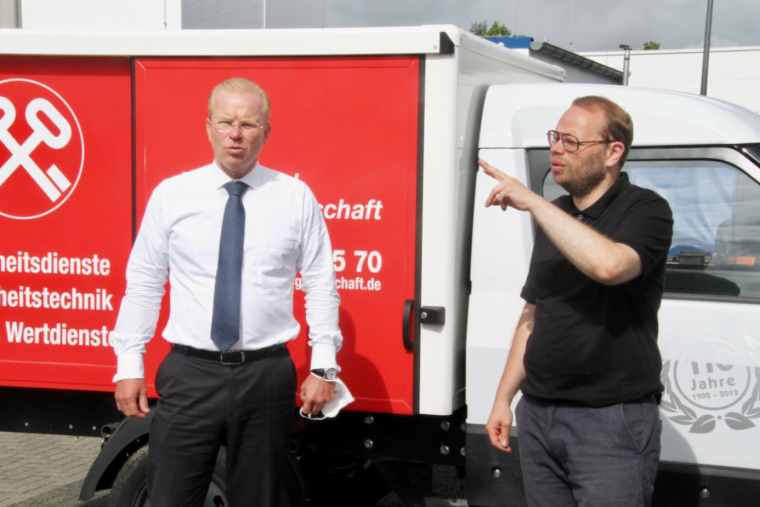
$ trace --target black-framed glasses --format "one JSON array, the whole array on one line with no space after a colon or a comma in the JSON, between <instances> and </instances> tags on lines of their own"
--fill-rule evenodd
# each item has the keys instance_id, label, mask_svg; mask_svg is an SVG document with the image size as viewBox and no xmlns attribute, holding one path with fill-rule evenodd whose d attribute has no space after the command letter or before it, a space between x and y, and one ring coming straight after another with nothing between
<instances>
[{"instance_id":1,"label":"black-framed glasses","mask_svg":"<svg viewBox=\"0 0 760 507\"><path fill-rule=\"evenodd\" d=\"M552 147L561 140L564 149L568 152L575 152L579 150L581 145L606 144L616 141L611 140L603 141L605 140L591 141L581 141L576 137L567 133L563 133L553 130L549 130L547 133L547 138L550 149Z\"/></svg>"}]
</instances>

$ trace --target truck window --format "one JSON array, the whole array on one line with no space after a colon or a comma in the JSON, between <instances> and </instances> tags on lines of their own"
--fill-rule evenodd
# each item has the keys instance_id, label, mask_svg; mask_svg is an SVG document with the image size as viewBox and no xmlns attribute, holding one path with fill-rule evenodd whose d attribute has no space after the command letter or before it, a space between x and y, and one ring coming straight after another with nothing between
<instances>
[{"instance_id":1,"label":"truck window","mask_svg":"<svg viewBox=\"0 0 760 507\"><path fill-rule=\"evenodd\" d=\"M632 183L653 190L669 201L674 217L674 234L667 261L665 291L667 295L701 296L760 301L760 184L732 165L717 161L705 160L629 161L624 168ZM564 194L548 173L543 182L543 195L550 200Z\"/></svg>"}]
</instances>

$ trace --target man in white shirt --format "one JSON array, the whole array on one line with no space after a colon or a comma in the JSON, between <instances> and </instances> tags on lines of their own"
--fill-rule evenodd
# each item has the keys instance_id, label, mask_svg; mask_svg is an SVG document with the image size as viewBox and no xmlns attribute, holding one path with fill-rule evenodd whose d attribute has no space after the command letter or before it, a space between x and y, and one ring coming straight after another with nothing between
<instances>
[{"instance_id":1,"label":"man in white shirt","mask_svg":"<svg viewBox=\"0 0 760 507\"><path fill-rule=\"evenodd\" d=\"M149 411L143 369L145 346L154 334L167 278L171 283L171 310L163 337L173 345L155 377L159 398L151 425L148 476L149 496L153 507L202 505L220 445L227 446L227 492L230 505L277 506L281 473L287 466L287 448L294 414L296 385L295 368L284 343L297 337L300 327L292 312L295 274L301 272L312 350L311 373L301 387L302 413L316 415L333 396L337 372L336 355L343 341L338 325L338 298L329 236L315 197L303 182L259 165L258 156L271 134L269 98L262 88L247 79L232 78L217 85L209 99L206 129L215 157L213 164L164 180L152 194L127 269L127 288L112 337L118 360L116 395L117 406L125 415L144 419ZM237 262L228 257L238 244Z\"/></svg>"}]
</instances>

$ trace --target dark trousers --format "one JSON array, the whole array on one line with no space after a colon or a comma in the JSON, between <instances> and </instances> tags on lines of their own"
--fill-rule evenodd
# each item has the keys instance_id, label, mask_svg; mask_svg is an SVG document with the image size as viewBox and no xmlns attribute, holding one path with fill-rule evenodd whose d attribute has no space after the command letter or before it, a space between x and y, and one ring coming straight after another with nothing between
<instances>
[{"instance_id":1,"label":"dark trousers","mask_svg":"<svg viewBox=\"0 0 760 507\"><path fill-rule=\"evenodd\" d=\"M597 408L582 407L568 404L549 403L523 396L516 409L516 417L521 463L527 499L529 507L633 507L650 506L651 502L660 450L661 423L657 404L654 398Z\"/></svg>"},{"instance_id":2,"label":"dark trousers","mask_svg":"<svg viewBox=\"0 0 760 507\"><path fill-rule=\"evenodd\" d=\"M296 384L295 367L287 349L282 348L271 354L245 364L229 366L171 351L160 366L155 382L160 396L152 422L149 447L148 488L152 507L195 507L203 504L211 479L220 446L226 445L226 482L229 507L274 507L278 506L282 478L288 469L288 447L294 415Z\"/></svg>"}]
</instances>

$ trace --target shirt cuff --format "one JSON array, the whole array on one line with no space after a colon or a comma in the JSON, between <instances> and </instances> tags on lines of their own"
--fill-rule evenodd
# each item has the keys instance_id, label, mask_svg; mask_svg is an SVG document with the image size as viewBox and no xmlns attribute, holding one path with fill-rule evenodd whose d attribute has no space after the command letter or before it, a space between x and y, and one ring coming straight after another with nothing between
<instances>
[{"instance_id":1,"label":"shirt cuff","mask_svg":"<svg viewBox=\"0 0 760 507\"><path fill-rule=\"evenodd\" d=\"M318 369L323 369L334 368L340 371L340 367L337 365L336 358L337 349L335 345L319 343L314 343L312 346L311 361L311 370Z\"/></svg>"},{"instance_id":2,"label":"shirt cuff","mask_svg":"<svg viewBox=\"0 0 760 507\"><path fill-rule=\"evenodd\" d=\"M113 379L113 383L126 379L144 379L144 366L142 354L138 353L125 353L117 357L117 372Z\"/></svg>"}]
</instances>

